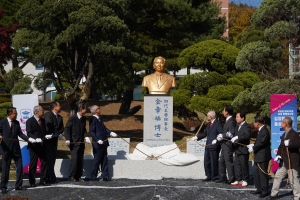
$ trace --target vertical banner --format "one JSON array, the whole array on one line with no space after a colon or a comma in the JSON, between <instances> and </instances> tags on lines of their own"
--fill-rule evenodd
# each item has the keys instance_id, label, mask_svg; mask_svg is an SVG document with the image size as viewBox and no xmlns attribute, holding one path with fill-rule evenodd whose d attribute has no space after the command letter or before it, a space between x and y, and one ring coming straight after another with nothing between
<instances>
[{"instance_id":1,"label":"vertical banner","mask_svg":"<svg viewBox=\"0 0 300 200\"><path fill-rule=\"evenodd\" d=\"M33 110L34 106L39 105L38 99L38 95L36 94L22 94L20 95L13 95L12 98L13 106L17 108L16 109L18 114L17 119L20 123L21 129L23 133L23 134L27 135L26 128L26 122L29 118L33 116ZM27 148L27 142L20 142L20 146L22 155L23 167L23 173L29 173L29 169L30 159L29 152ZM37 173L41 172L40 171L40 165L38 162L37 169Z\"/></svg>"},{"instance_id":2,"label":"vertical banner","mask_svg":"<svg viewBox=\"0 0 300 200\"><path fill-rule=\"evenodd\" d=\"M281 140L281 136L283 135L284 131L281 127L281 124L282 120L286 117L290 117L293 121L292 127L296 132L297 130L297 98L296 94L271 94L270 97L270 103L271 125L271 137L272 161L273 165L272 170L274 173L278 168L278 163L274 161L275 156L276 158L278 148L280 144Z\"/></svg>"}]
</instances>

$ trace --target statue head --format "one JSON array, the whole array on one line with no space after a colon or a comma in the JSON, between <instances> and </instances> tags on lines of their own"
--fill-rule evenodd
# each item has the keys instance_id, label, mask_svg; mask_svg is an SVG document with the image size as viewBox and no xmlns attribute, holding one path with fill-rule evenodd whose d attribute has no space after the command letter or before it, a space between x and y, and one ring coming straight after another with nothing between
<instances>
[{"instance_id":1,"label":"statue head","mask_svg":"<svg viewBox=\"0 0 300 200\"><path fill-rule=\"evenodd\" d=\"M166 61L163 57L159 56L160 57L156 57L153 62L153 66L156 72L163 73L165 68Z\"/></svg>"}]
</instances>

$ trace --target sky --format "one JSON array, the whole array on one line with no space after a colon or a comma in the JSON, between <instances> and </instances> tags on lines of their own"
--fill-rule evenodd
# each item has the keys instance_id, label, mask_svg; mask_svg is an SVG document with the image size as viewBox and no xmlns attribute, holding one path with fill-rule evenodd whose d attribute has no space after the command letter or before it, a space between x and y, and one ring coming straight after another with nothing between
<instances>
[{"instance_id":1,"label":"sky","mask_svg":"<svg viewBox=\"0 0 300 200\"><path fill-rule=\"evenodd\" d=\"M237 4L241 3L249 5L255 7L259 7L260 3L261 5L262 0L229 0L229 2L233 2Z\"/></svg>"}]
</instances>

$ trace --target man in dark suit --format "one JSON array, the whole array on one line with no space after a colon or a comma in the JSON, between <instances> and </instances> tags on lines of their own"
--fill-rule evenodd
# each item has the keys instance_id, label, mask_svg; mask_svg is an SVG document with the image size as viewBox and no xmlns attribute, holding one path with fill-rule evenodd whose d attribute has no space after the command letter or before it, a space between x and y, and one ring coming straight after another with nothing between
<instances>
[{"instance_id":1,"label":"man in dark suit","mask_svg":"<svg viewBox=\"0 0 300 200\"><path fill-rule=\"evenodd\" d=\"M234 168L233 159L233 147L232 142L227 140L223 140L223 138L230 139L235 135L236 122L234 116L233 118L233 114L234 110L232 106L228 105L224 108L223 113L224 117L226 117L226 121L223 128L223 133L222 133L217 136L217 140L221 143L221 154L219 160L219 171L220 179L215 182L221 183L223 182L229 184L235 182ZM228 176L228 180L227 181L226 170L227 169Z\"/></svg>"},{"instance_id":2,"label":"man in dark suit","mask_svg":"<svg viewBox=\"0 0 300 200\"><path fill-rule=\"evenodd\" d=\"M87 136L86 129L86 117L84 116L86 112L86 105L82 103L81 102L78 106L78 110L79 110L76 114L70 117L65 127L64 133L65 132L66 143L70 148L71 156L71 160L69 177L69 181L77 182L78 181L82 182L85 180L81 179L81 178L83 171L83 164L84 152L85 146L84 141L90 144L90 140Z\"/></svg>"},{"instance_id":3,"label":"man in dark suit","mask_svg":"<svg viewBox=\"0 0 300 200\"><path fill-rule=\"evenodd\" d=\"M251 128L245 120L246 120L246 113L242 112L240 112L236 114L236 121L238 125L235 130L235 135L231 140L232 143L238 142L239 144L234 144L235 154L235 161L236 181L230 184L233 186L240 186L245 187L248 185L249 177L249 167L248 163L249 157L248 149L245 145L249 145L250 141ZM240 144L244 144L244 145L245 146L241 145Z\"/></svg>"},{"instance_id":4,"label":"man in dark suit","mask_svg":"<svg viewBox=\"0 0 300 200\"><path fill-rule=\"evenodd\" d=\"M23 179L23 174L22 157L19 143L18 136L22 138L23 140L28 141L28 137L22 133L19 122L16 120L17 112L15 107L8 107L7 110L7 118L0 121L0 137L2 141L0 143L2 158L2 169L1 184L1 188L2 194L7 194L7 186L9 178L9 175L11 160L14 159L16 166L16 171L17 177L15 185L15 190L24 190L27 188L22 187ZM33 141L31 137L29 141Z\"/></svg>"},{"instance_id":5,"label":"man in dark suit","mask_svg":"<svg viewBox=\"0 0 300 200\"><path fill-rule=\"evenodd\" d=\"M47 161L45 145L43 144L43 140L45 140L46 132L46 126L44 118L42 118L44 114L44 109L40 106L35 106L33 110L34 114L33 116L26 121L26 128L27 136L31 137L31 138L35 139L35 143L29 143L28 146L29 151L30 155L29 179L30 186L32 187L36 187L35 178L36 171L38 159L40 157L41 165L40 185L46 186L50 185L47 182Z\"/></svg>"},{"instance_id":6,"label":"man in dark suit","mask_svg":"<svg viewBox=\"0 0 300 200\"><path fill-rule=\"evenodd\" d=\"M63 123L63 118L59 115L61 108L59 102L52 102L51 104L50 102L50 107L51 111L47 112L44 116L45 121L46 125L46 133L50 139L44 141L45 147L46 147L47 157L47 161L48 167L47 165L48 173L48 177L50 178L49 182L53 184L57 183L56 178L56 176L54 170L56 158L57 147L58 143L58 139L63 140L63 136L62 134L64 130Z\"/></svg>"},{"instance_id":7,"label":"man in dark suit","mask_svg":"<svg viewBox=\"0 0 300 200\"><path fill-rule=\"evenodd\" d=\"M116 133L112 132L107 128L105 126L103 122L100 118L101 111L99 106L95 105L93 105L90 109L90 110L93 115L89 123L89 128L93 143L93 150L94 160L92 169L91 178L93 180L98 180L97 177L99 169L99 165L101 165L101 174L102 172L101 178L102 176L103 181L110 181L108 169L108 165L107 150L109 143L107 139L109 134L112 137L117 137Z\"/></svg>"},{"instance_id":8,"label":"man in dark suit","mask_svg":"<svg viewBox=\"0 0 300 200\"><path fill-rule=\"evenodd\" d=\"M248 147L248 151L250 154L253 150L254 152L254 181L256 189L256 191L252 191L249 193L254 194L260 194L259 197L262 198L268 196L269 183L268 170L268 165L271 158L270 137L269 131L268 130L264 124L264 119L260 116L256 116L254 119L254 125L258 130L258 132L256 140L254 144L250 144L246 147Z\"/></svg>"},{"instance_id":9,"label":"man in dark suit","mask_svg":"<svg viewBox=\"0 0 300 200\"><path fill-rule=\"evenodd\" d=\"M300 155L299 156L300 141L300 137L298 133L292 129L293 120L289 117L285 117L282 121L281 125L285 132L284 133L281 138L281 142L278 148L277 155L274 160L276 161L280 160L280 167L277 171L275 175L270 198L268 199L277 199L280 186L283 179L288 175L289 181L292 187L295 200L300 200L300 186L298 178L297 179L298 174ZM288 152L287 150L288 147Z\"/></svg>"},{"instance_id":10,"label":"man in dark suit","mask_svg":"<svg viewBox=\"0 0 300 200\"><path fill-rule=\"evenodd\" d=\"M205 131L199 135L194 137L190 139L193 140L200 140L206 137L207 137L207 141L206 144L214 144L205 147L204 160L205 175L208 177L202 181L209 181L213 180L213 181L218 179L218 153L219 155L218 148L219 150L218 145L219 145L216 140L217 135L223 131L222 126L220 121L216 119L216 116L215 111L209 111L207 114L207 118L209 122L206 127Z\"/></svg>"}]
</instances>

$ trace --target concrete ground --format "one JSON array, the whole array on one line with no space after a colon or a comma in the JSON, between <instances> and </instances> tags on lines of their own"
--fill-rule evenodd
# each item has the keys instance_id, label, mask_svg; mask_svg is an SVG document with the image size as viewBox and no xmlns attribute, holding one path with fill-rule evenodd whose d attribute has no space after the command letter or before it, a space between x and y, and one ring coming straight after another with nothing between
<instances>
[{"instance_id":1,"label":"concrete ground","mask_svg":"<svg viewBox=\"0 0 300 200\"><path fill-rule=\"evenodd\" d=\"M249 181L249 186L245 188L239 187L233 187L229 185L211 182L202 182L201 180L189 179L174 179L150 180L116 179L110 182L98 181L74 182L69 182L65 179L58 179L59 183L51 186L44 187L29 188L25 191L15 191L14 188L15 181L10 181L8 186L9 192L5 195L0 194L1 199L9 196L13 199L12 197L20 196L29 198L33 200L46 200L50 199L61 200L107 199L116 200L174 200L172 199L181 200L199 199L212 200L220 199L225 200L234 200L259 199L257 195L250 194L250 191L255 191L253 180ZM291 189L285 189L285 182L282 183L282 188L279 194L282 200L288 200L293 199L293 195ZM28 180L24 180L23 187L29 187L29 184ZM272 186L272 179L270 179L270 191Z\"/></svg>"}]
</instances>

